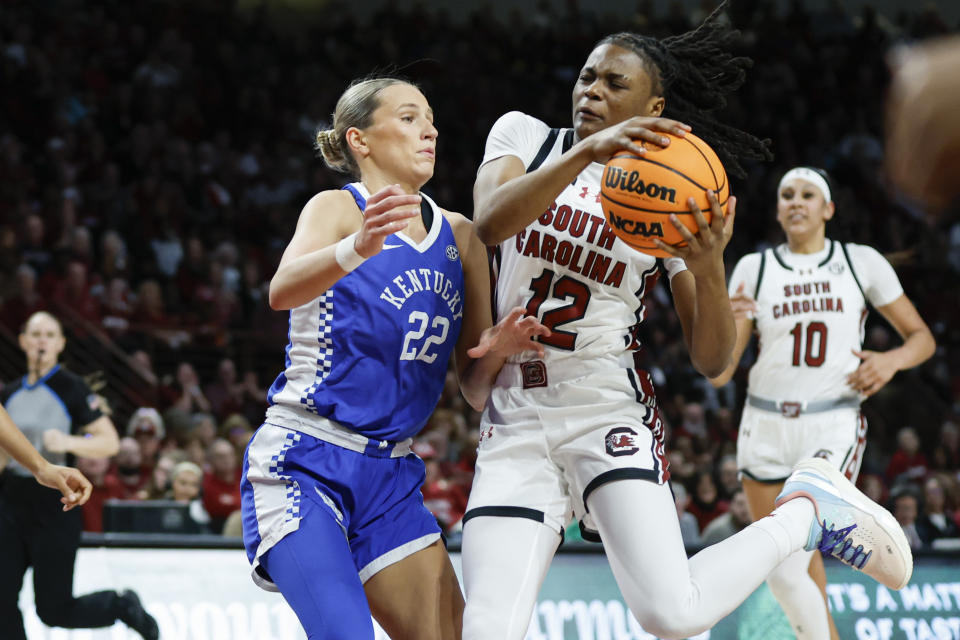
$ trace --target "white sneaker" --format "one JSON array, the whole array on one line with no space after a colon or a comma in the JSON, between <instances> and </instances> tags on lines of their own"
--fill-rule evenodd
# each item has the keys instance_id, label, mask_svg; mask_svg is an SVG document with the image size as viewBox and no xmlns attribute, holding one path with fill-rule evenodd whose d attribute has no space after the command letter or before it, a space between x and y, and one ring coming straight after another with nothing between
<instances>
[{"instance_id":1,"label":"white sneaker","mask_svg":"<svg viewBox=\"0 0 960 640\"><path fill-rule=\"evenodd\" d=\"M806 497L813 502L816 514L805 549L809 551L817 550L863 572L889 588L899 590L909 582L913 567L912 553L905 535L900 525L888 511L868 498L827 461L821 458L810 458L797 464L776 501L777 506L799 497Z\"/></svg>"}]
</instances>

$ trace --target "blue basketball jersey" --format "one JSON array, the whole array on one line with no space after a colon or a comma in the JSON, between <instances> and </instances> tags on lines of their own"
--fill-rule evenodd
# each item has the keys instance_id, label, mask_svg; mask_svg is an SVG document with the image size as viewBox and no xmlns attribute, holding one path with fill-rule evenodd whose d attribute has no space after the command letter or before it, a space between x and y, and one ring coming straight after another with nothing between
<instances>
[{"instance_id":1,"label":"blue basketball jersey","mask_svg":"<svg viewBox=\"0 0 960 640\"><path fill-rule=\"evenodd\" d=\"M434 202L422 195L435 214L425 240L417 244L401 233L387 236L382 251L339 280L321 296L290 311L285 370L277 377L268 394L269 403L304 410L327 418L371 439L397 441L411 437L422 429L434 409L442 391L449 359L461 330L464 298L463 269L452 228ZM363 212L369 193L361 183L346 185Z\"/></svg>"}]
</instances>

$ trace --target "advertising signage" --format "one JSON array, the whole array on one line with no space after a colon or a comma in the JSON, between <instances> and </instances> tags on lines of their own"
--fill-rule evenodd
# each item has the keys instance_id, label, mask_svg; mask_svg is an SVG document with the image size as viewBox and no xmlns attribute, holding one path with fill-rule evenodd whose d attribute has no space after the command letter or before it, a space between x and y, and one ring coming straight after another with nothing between
<instances>
[{"instance_id":1,"label":"advertising signage","mask_svg":"<svg viewBox=\"0 0 960 640\"><path fill-rule=\"evenodd\" d=\"M74 593L79 594L101 589L136 588L149 611L157 618L164 640L306 640L296 618L279 594L264 592L252 584L244 551L236 549L160 549L84 548L79 551ZM917 557L912 583L899 592L889 590L866 577L832 561L827 564L830 603L841 637L862 640L960 640L960 556ZM526 640L652 640L656 637L643 630L625 606L603 554L561 553L555 558L536 605ZM712 629L695 637L699 640L786 640L793 637L782 611L764 585ZM109 629L87 630L49 629L36 616L33 605L32 578L28 574L20 602L30 640L133 640L137 636L120 623ZM456 570L460 569L459 554L452 554ZM379 628L377 640L389 640Z\"/></svg>"}]
</instances>

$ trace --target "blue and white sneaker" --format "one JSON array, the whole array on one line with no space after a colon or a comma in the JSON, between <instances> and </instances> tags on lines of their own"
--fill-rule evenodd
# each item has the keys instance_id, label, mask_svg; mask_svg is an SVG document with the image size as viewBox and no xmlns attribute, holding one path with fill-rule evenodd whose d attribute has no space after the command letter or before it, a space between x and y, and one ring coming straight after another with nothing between
<instances>
[{"instance_id":1,"label":"blue and white sneaker","mask_svg":"<svg viewBox=\"0 0 960 640\"><path fill-rule=\"evenodd\" d=\"M905 535L900 525L888 511L868 498L827 461L821 458L810 458L797 464L776 501L776 506L799 497L809 498L814 504L816 519L812 524L805 549L809 551L817 550L863 572L889 588L899 590L909 582L913 567L912 553Z\"/></svg>"}]
</instances>

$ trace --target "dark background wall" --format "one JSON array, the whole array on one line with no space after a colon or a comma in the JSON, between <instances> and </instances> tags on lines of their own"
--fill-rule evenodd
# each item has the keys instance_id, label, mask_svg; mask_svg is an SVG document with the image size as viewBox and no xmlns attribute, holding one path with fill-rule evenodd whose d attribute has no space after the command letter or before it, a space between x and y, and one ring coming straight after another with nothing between
<instances>
[{"instance_id":1,"label":"dark background wall","mask_svg":"<svg viewBox=\"0 0 960 640\"><path fill-rule=\"evenodd\" d=\"M706 4L700 0L587 0L579 2L575 0L419 0L415 2L404 0L398 2L387 0L392 6L403 7L420 6L431 12L446 12L453 21L461 21L475 11L488 11L500 18L506 18L517 12L531 14L541 11L556 12L566 11L574 5L581 11L597 14L628 16L640 10L661 13L678 10L691 15L701 11ZM956 25L960 20L960 2L948 0L931 1L899 0L772 0L768 3L773 5L778 13L787 13L793 5L801 5L809 12L823 12L839 5L851 13L859 13L865 8L873 9L883 16L892 20L901 12L915 13L929 8L935 9L946 19ZM324 0L267 0L272 6L312 10L322 6L337 6L336 2ZM371 15L386 4L385 0L356 0L348 4L357 16ZM263 0L240 0L239 7L250 8L263 4ZM756 5L752 0L735 0L736 5Z\"/></svg>"}]
</instances>

